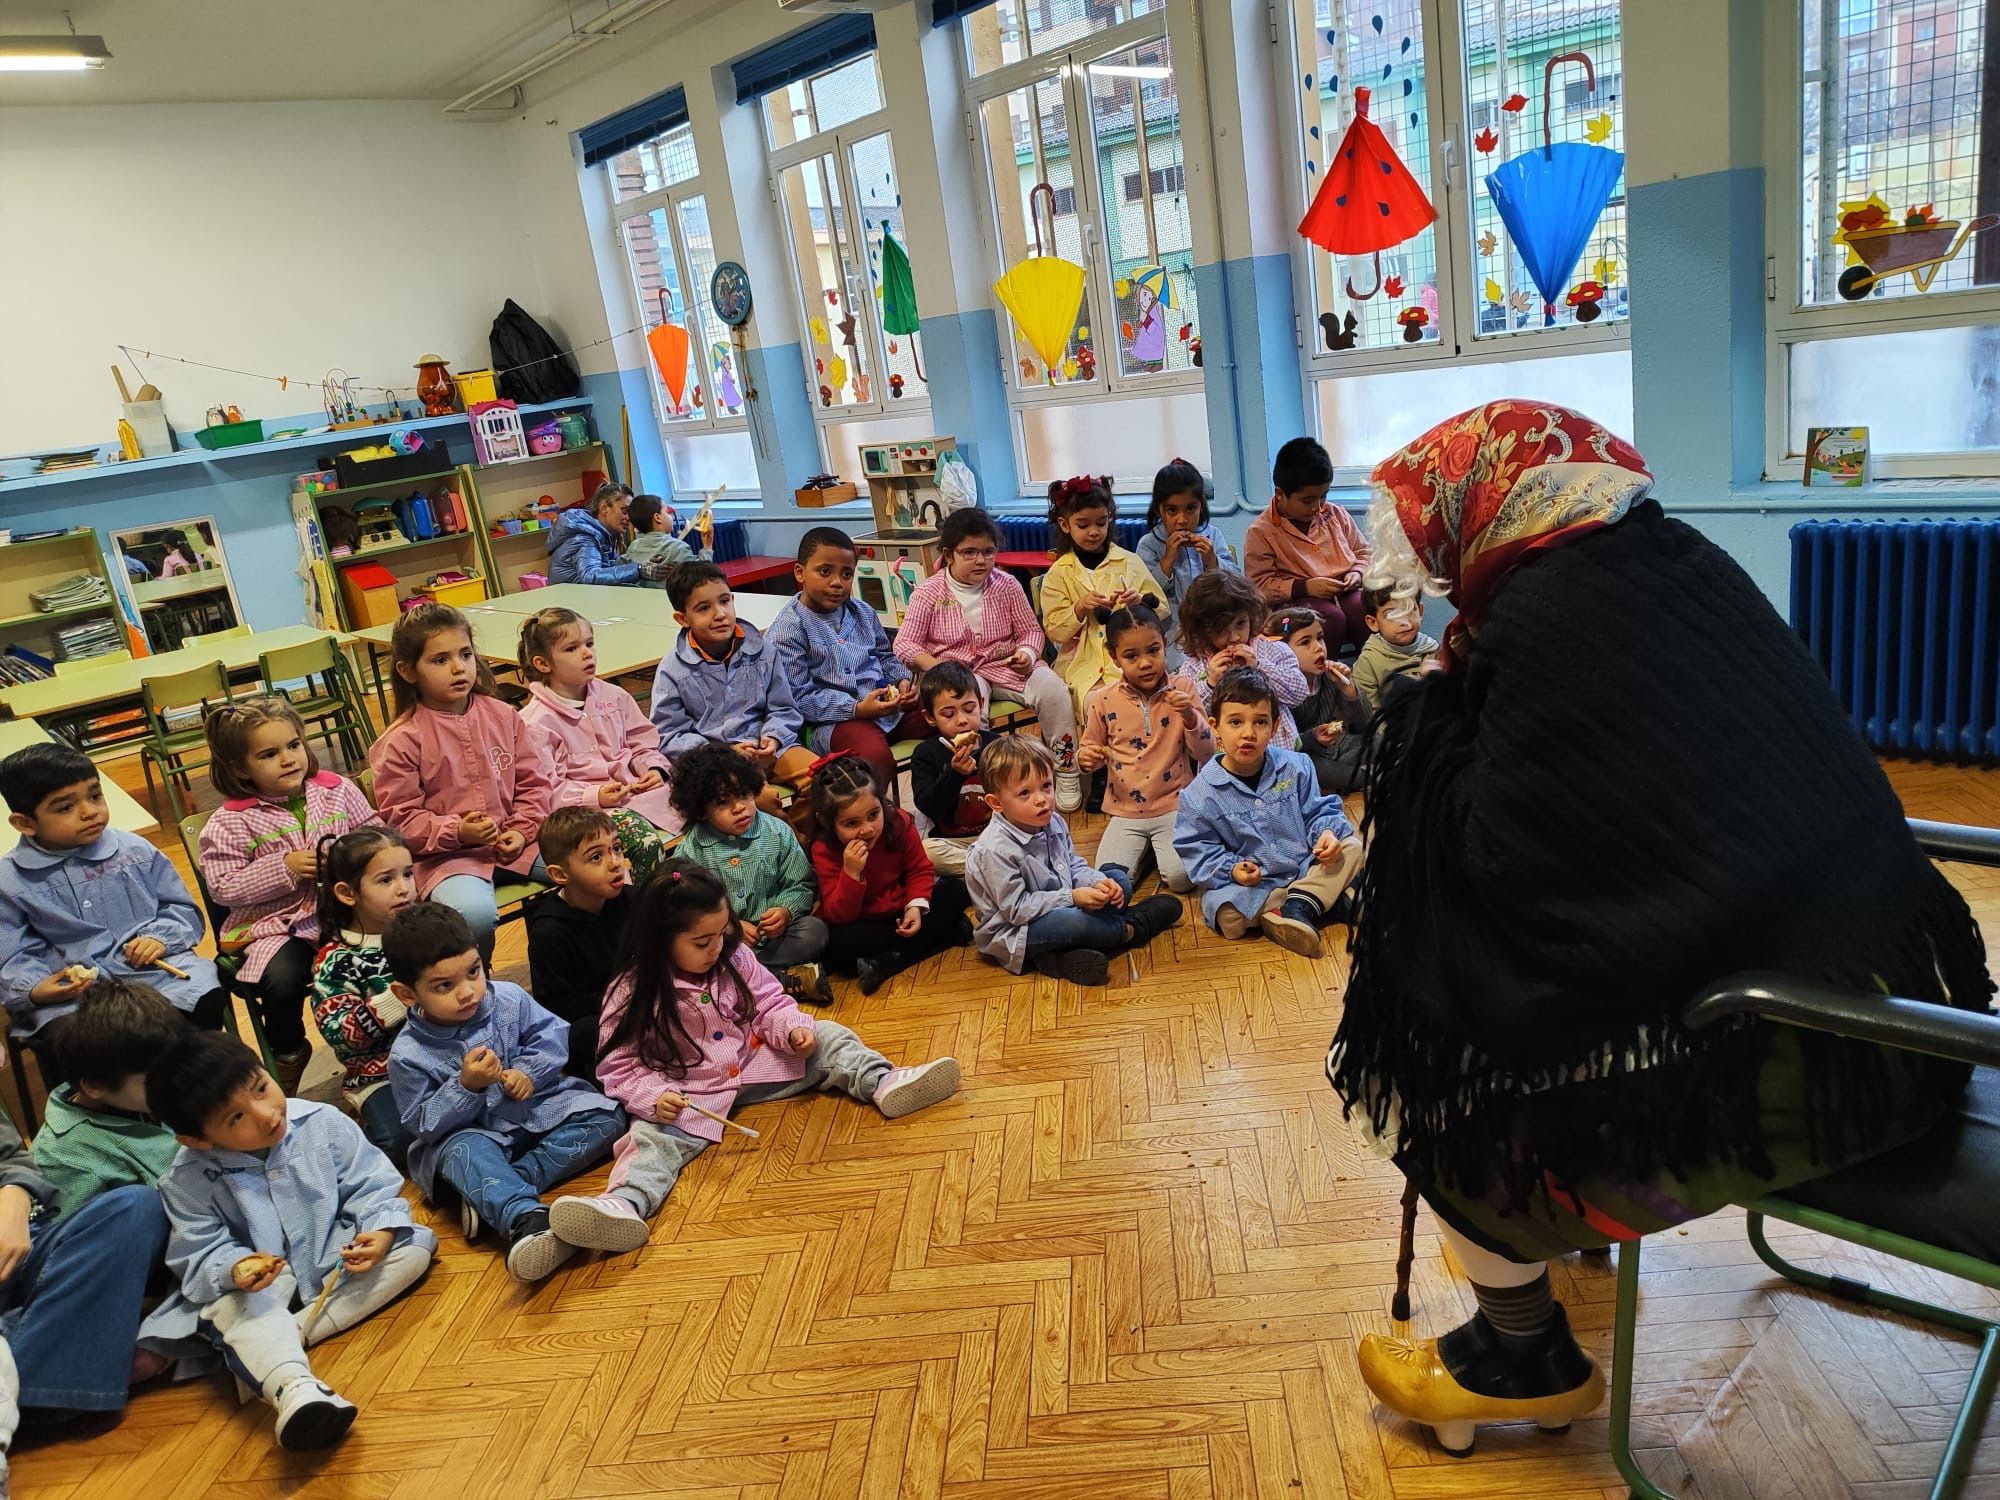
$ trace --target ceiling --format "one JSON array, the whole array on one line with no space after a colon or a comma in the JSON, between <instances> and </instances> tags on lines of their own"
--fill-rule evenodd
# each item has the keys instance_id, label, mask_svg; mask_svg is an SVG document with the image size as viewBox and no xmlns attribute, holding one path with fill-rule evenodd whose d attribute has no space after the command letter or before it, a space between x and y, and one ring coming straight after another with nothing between
<instances>
[{"instance_id":1,"label":"ceiling","mask_svg":"<svg viewBox=\"0 0 2000 1500\"><path fill-rule=\"evenodd\" d=\"M61 74L0 73L0 105L113 104L375 99L452 99L557 40L571 25L602 13L607 0L223 0L0 0L0 35L63 34L66 10L80 34L102 34L113 59L101 71Z\"/></svg>"}]
</instances>

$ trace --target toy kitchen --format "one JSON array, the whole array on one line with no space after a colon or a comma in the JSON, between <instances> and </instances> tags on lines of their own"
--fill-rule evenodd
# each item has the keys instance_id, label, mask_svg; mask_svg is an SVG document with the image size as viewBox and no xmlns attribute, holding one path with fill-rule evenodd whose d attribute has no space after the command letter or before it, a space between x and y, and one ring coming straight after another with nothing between
<instances>
[{"instance_id":1,"label":"toy kitchen","mask_svg":"<svg viewBox=\"0 0 2000 1500\"><path fill-rule=\"evenodd\" d=\"M943 517L953 506L937 485L940 457L956 450L953 436L936 436L860 448L862 472L868 486L875 530L855 537L857 556L855 594L878 613L887 627L899 625L911 593L939 564L939 530Z\"/></svg>"}]
</instances>

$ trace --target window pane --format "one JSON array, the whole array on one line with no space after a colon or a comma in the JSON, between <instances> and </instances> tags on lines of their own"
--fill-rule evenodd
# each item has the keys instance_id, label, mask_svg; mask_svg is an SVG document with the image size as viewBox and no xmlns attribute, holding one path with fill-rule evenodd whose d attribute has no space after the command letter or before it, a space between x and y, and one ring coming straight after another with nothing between
<instances>
[{"instance_id":1,"label":"window pane","mask_svg":"<svg viewBox=\"0 0 2000 1500\"><path fill-rule=\"evenodd\" d=\"M1165 38L1088 64L1093 134L1104 223L1103 245L1112 283L1120 374L1134 376L1192 368L1191 343L1198 329L1178 97Z\"/></svg>"},{"instance_id":2,"label":"window pane","mask_svg":"<svg viewBox=\"0 0 2000 1500\"><path fill-rule=\"evenodd\" d=\"M871 53L808 80L808 86L816 129L824 131L880 110L883 104L875 55Z\"/></svg>"},{"instance_id":3,"label":"window pane","mask_svg":"<svg viewBox=\"0 0 2000 1500\"><path fill-rule=\"evenodd\" d=\"M1596 353L1409 370L1318 381L1317 386L1321 439L1338 468L1367 469L1446 418L1490 400L1517 397L1550 401L1582 411L1629 441L1633 431L1630 354L1623 349Z\"/></svg>"},{"instance_id":4,"label":"window pane","mask_svg":"<svg viewBox=\"0 0 2000 1500\"><path fill-rule=\"evenodd\" d=\"M743 405L736 355L726 339L726 332L709 303L708 292L716 262L705 197L695 196L678 205L680 233L689 264L690 290L696 316L689 333L697 348L695 364L704 370L705 387L695 403L718 416L741 416Z\"/></svg>"},{"instance_id":5,"label":"window pane","mask_svg":"<svg viewBox=\"0 0 2000 1500\"><path fill-rule=\"evenodd\" d=\"M861 296L873 297L854 270L853 227L842 201L833 156L825 154L785 169L780 178L781 199L788 218L813 369L810 373L820 407L833 408L871 400L873 392L864 342L856 336L851 343L838 326Z\"/></svg>"},{"instance_id":6,"label":"window pane","mask_svg":"<svg viewBox=\"0 0 2000 1500\"><path fill-rule=\"evenodd\" d=\"M1462 144L1478 189L1471 195L1471 268L1478 336L1487 337L1628 316L1624 178L1615 154L1623 153L1622 35L1617 0L1465 0L1463 13L1468 140ZM1496 190L1512 207L1516 228L1511 231L1496 202ZM1590 73L1575 61L1554 61L1579 51L1589 59Z\"/></svg>"},{"instance_id":7,"label":"window pane","mask_svg":"<svg viewBox=\"0 0 2000 1500\"><path fill-rule=\"evenodd\" d=\"M812 118L810 96L805 82L796 82L765 97L766 118L772 146L778 148L795 143L817 133Z\"/></svg>"},{"instance_id":8,"label":"window pane","mask_svg":"<svg viewBox=\"0 0 2000 1500\"><path fill-rule=\"evenodd\" d=\"M614 158L611 163L617 201L622 201L688 180L698 175L699 169L691 126L683 124Z\"/></svg>"},{"instance_id":9,"label":"window pane","mask_svg":"<svg viewBox=\"0 0 2000 1500\"><path fill-rule=\"evenodd\" d=\"M2000 368L2000 325L1899 332L1794 344L1789 347L1790 390L1789 453L1803 454L1809 426L1860 425L1868 427L1872 454L1940 453L2000 447L2000 406L1990 382L1972 378L1970 372Z\"/></svg>"},{"instance_id":10,"label":"window pane","mask_svg":"<svg viewBox=\"0 0 2000 1500\"><path fill-rule=\"evenodd\" d=\"M664 440L676 494L703 493L719 488L734 491L758 492L759 484L751 439L748 431L700 432L670 431ZM683 522L689 513L682 507Z\"/></svg>"},{"instance_id":11,"label":"window pane","mask_svg":"<svg viewBox=\"0 0 2000 1500\"><path fill-rule=\"evenodd\" d=\"M1079 473L1108 474L1143 487L1169 456L1180 455L1207 472L1211 458L1205 396L1200 390L1178 390L1117 399L1024 406L1017 411L1024 435L1029 473L1022 480L1024 491L1040 489L1053 481Z\"/></svg>"},{"instance_id":12,"label":"window pane","mask_svg":"<svg viewBox=\"0 0 2000 1500\"><path fill-rule=\"evenodd\" d=\"M994 199L1002 274L1038 252L1056 255L1080 265L1084 259L1067 113L1059 80L1052 78L987 101L981 111ZM1089 320L1087 297L1080 303L1068 344L1053 368L1048 366L1012 319L1010 377L1018 388L1094 381L1099 354ZM1044 181L1054 190L1054 239L1049 241L1048 195L1032 198L1032 189ZM1042 226L1038 242L1034 220L1039 212Z\"/></svg>"},{"instance_id":13,"label":"window pane","mask_svg":"<svg viewBox=\"0 0 2000 1500\"><path fill-rule=\"evenodd\" d=\"M1989 235L1966 244L1962 227L1976 215L1979 190L1985 0L1911 0L1891 6L1875 0L1826 0L1833 8L1823 17L1812 15L1822 0L1809 0L1802 112L1803 300L1812 304L1867 297L1898 297L2000 283L2000 236Z\"/></svg>"},{"instance_id":14,"label":"window pane","mask_svg":"<svg viewBox=\"0 0 2000 1500\"><path fill-rule=\"evenodd\" d=\"M1026 57L1046 55L1136 16L1164 10L1163 0L1001 0L996 4L965 17L960 23L964 31L969 70L975 76Z\"/></svg>"},{"instance_id":15,"label":"window pane","mask_svg":"<svg viewBox=\"0 0 2000 1500\"><path fill-rule=\"evenodd\" d=\"M700 344L699 326L690 322L690 310L675 256L666 208L625 220L621 225L644 328L649 332L665 323L676 324L688 332L688 357L678 400L666 384L650 346L647 351L647 366L651 374L657 410L664 422L698 420L705 414L693 399L703 383L702 362L695 356Z\"/></svg>"},{"instance_id":16,"label":"window pane","mask_svg":"<svg viewBox=\"0 0 2000 1500\"><path fill-rule=\"evenodd\" d=\"M1432 105L1424 76L1427 47L1420 0L1300 0L1301 24L1313 39L1313 79L1304 96L1307 153L1303 170L1307 202L1312 202L1356 113L1356 87L1370 89L1369 117L1426 196L1439 203L1432 181ZM1317 320L1316 347L1328 352L1436 341L1442 336L1436 225L1378 252L1336 256L1308 243ZM1357 206L1362 215L1376 212L1373 203ZM1419 331L1416 340L1404 337L1411 327ZM1365 217L1355 230L1366 231Z\"/></svg>"},{"instance_id":17,"label":"window pane","mask_svg":"<svg viewBox=\"0 0 2000 1500\"><path fill-rule=\"evenodd\" d=\"M907 319L898 318L899 332L890 333L884 321L890 311L882 275L884 234L892 234L906 256L909 245L889 134L868 137L852 147L851 164L858 195L872 295L865 300L882 338L886 389L878 395L891 400L927 400L927 387L922 374L918 335L908 330Z\"/></svg>"}]
</instances>

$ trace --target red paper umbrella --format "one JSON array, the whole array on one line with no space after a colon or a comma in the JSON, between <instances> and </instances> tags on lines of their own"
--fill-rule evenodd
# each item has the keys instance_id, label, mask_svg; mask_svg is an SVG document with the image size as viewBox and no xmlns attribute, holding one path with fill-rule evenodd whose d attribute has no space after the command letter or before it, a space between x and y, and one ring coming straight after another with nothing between
<instances>
[{"instance_id":1,"label":"red paper umbrella","mask_svg":"<svg viewBox=\"0 0 2000 1500\"><path fill-rule=\"evenodd\" d=\"M1381 289L1380 253L1418 234L1438 218L1434 206L1377 125L1368 118L1370 89L1355 89L1356 114L1327 165L1320 188L1299 227L1300 234L1335 255L1374 254L1377 283L1366 292L1359 292L1348 282L1348 296L1361 301Z\"/></svg>"}]
</instances>

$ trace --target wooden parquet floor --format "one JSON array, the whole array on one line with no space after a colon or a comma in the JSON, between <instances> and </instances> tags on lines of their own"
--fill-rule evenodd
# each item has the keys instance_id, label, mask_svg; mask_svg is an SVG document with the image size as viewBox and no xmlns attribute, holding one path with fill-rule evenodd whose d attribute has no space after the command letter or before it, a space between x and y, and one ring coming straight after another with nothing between
<instances>
[{"instance_id":1,"label":"wooden parquet floor","mask_svg":"<svg viewBox=\"0 0 2000 1500\"><path fill-rule=\"evenodd\" d=\"M1373 1405L1355 1373L1356 1338L1386 1329L1401 1179L1354 1144L1320 1072L1345 973L1342 958L1307 963L1263 943L1229 944L1186 924L1099 991L1004 974L964 952L933 961L867 1000L845 985L831 1013L895 1059L956 1054L966 1086L950 1103L897 1123L837 1097L746 1110L762 1140L732 1136L691 1166L639 1254L579 1261L534 1290L510 1281L497 1254L421 1208L442 1241L430 1278L406 1301L322 1350L315 1364L363 1413L349 1440L327 1456L282 1454L262 1405L239 1407L220 1378L140 1393L121 1422L21 1446L13 1473L21 1497L682 1497L802 1500L806 1497L1296 1497L1305 1500L1622 1497L1600 1413L1561 1436L1488 1428L1473 1459L1457 1462ZM1858 1314L1781 1282L1754 1260L1733 1212L1656 1239L1647 1249L1636 1430L1649 1472L1687 1497L1801 1500L1921 1496L1967 1378L1970 1346L1894 1318ZM2000 824L2000 773L1892 765L1912 813ZM1786 1231L1787 1252L1972 1307L1994 1308L1995 1296ZM1555 1271L1576 1328L1608 1363L1614 1280L1607 1264L1569 1260ZM1441 1332L1472 1311L1426 1219L1416 1269L1416 1329ZM2000 1421L1990 1425L1969 1494L2000 1497ZM2000 876L1963 877L1993 940L2000 937ZM519 926L502 939L501 973L526 979ZM330 1098L331 1073L322 1058L306 1091ZM1086 849L1100 825L1078 820Z\"/></svg>"}]
</instances>

